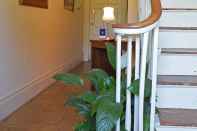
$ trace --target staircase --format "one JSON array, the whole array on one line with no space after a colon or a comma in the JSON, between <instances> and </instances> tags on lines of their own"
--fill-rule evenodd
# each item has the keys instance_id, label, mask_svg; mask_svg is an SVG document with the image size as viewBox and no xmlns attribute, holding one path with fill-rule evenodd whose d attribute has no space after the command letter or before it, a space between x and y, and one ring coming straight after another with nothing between
<instances>
[{"instance_id":1,"label":"staircase","mask_svg":"<svg viewBox=\"0 0 197 131\"><path fill-rule=\"evenodd\" d=\"M156 121L156 131L197 131L197 0L161 0L162 4L163 13L160 22L159 45L160 52L158 58L158 72L157 101L158 115Z\"/></svg>"},{"instance_id":2,"label":"staircase","mask_svg":"<svg viewBox=\"0 0 197 131\"><path fill-rule=\"evenodd\" d=\"M130 107L131 96L129 91L126 92L126 110L125 130L131 131L131 123L132 117L134 117L134 131L144 131L144 103L145 81L146 67L147 57L152 60L149 74L150 73L152 77L152 90L150 103L151 107L150 116L150 131L197 131L197 0L139 0L139 14L142 19L142 21L136 23L122 24L117 24L113 25L113 30L116 35L117 45L116 58L117 62L116 75L116 102L119 103L121 99L121 66L122 62L121 51L121 40L126 37L128 38L127 73L127 86L129 86L131 82L131 75L132 65L131 61L132 57L132 41L135 41L135 78L140 79L139 88L139 96L135 96L135 104L134 115L135 116L131 116ZM116 125L116 131L120 131L120 119ZM152 46L151 51L152 55L148 55L148 46ZM150 8L150 16L148 13Z\"/></svg>"}]
</instances>

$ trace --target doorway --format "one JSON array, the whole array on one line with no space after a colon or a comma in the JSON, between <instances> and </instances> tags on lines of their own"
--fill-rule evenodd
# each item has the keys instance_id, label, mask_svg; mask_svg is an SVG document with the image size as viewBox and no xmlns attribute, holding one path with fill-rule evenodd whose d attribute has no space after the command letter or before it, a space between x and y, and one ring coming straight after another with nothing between
<instances>
[{"instance_id":1,"label":"doorway","mask_svg":"<svg viewBox=\"0 0 197 131\"><path fill-rule=\"evenodd\" d=\"M84 24L84 60L87 61L91 60L91 45L90 40L100 39L98 37L99 32L99 28L105 24L106 23L102 20L103 12L103 8L107 6L113 7L114 8L115 20L110 24L117 23L126 23L127 21L127 1L129 0L86 0L86 3L85 1L84 5L86 11L84 11L84 22L87 22L85 23ZM110 35L111 34L112 34L112 28L108 29ZM88 10L88 14L87 12ZM87 20L88 18L88 22ZM88 8L90 9L87 9Z\"/></svg>"}]
</instances>

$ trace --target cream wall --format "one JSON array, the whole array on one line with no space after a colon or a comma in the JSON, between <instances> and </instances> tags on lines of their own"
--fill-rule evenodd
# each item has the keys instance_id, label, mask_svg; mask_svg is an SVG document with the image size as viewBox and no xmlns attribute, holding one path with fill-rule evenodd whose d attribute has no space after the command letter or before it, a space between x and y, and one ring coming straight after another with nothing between
<instances>
[{"instance_id":1,"label":"cream wall","mask_svg":"<svg viewBox=\"0 0 197 131\"><path fill-rule=\"evenodd\" d=\"M138 19L138 0L128 0L128 22L131 23L136 22Z\"/></svg>"},{"instance_id":2,"label":"cream wall","mask_svg":"<svg viewBox=\"0 0 197 131\"><path fill-rule=\"evenodd\" d=\"M6 116L44 89L53 82L50 78L55 73L64 69L67 71L77 64L82 61L82 21L81 23L82 14L80 10L78 10L73 13L64 9L63 0L49 0L49 9L44 9L21 6L18 4L18 0L2 0L0 6L0 120Z\"/></svg>"}]
</instances>

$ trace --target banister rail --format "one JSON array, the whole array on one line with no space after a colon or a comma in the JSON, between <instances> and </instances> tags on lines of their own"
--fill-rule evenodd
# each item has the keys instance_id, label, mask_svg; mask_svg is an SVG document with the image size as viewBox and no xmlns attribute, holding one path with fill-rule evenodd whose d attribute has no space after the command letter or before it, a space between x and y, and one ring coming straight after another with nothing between
<instances>
[{"instance_id":1,"label":"banister rail","mask_svg":"<svg viewBox=\"0 0 197 131\"><path fill-rule=\"evenodd\" d=\"M146 67L147 63L151 65L149 71L152 81L151 97L150 102L151 107L150 116L150 126L149 131L155 131L155 116L156 100L157 78L157 69L158 49L159 27L159 21L162 13L161 4L160 0L152 0L147 4L151 5L151 15L144 20L139 22L128 24L113 24L112 26L113 30L116 35L117 44L116 69L116 102L119 103L121 102L121 66L122 62L121 51L121 44L123 36L128 38L127 57L127 65L126 69L127 69L126 73L127 77L127 87L132 84L131 78L133 74L131 73L133 68L132 59L132 41L135 41L135 79L140 79L139 88L139 96L135 96L134 111L134 116L132 116L131 109L131 92L126 88L126 97L125 124L125 128L127 131L131 131L133 127L134 131L144 131L144 99L145 89L146 71ZM148 48L151 44L151 52L152 56L150 57L151 61L147 61ZM116 131L120 131L120 120L118 120L116 126ZM146 9L143 10L146 11ZM134 122L131 121L134 120Z\"/></svg>"},{"instance_id":2,"label":"banister rail","mask_svg":"<svg viewBox=\"0 0 197 131\"><path fill-rule=\"evenodd\" d=\"M112 28L127 29L139 29L150 26L158 22L161 16L162 12L161 4L160 0L152 0L151 3L151 7L152 7L151 11L151 15L149 17L142 21L134 23L126 24L114 24L113 23Z\"/></svg>"}]
</instances>

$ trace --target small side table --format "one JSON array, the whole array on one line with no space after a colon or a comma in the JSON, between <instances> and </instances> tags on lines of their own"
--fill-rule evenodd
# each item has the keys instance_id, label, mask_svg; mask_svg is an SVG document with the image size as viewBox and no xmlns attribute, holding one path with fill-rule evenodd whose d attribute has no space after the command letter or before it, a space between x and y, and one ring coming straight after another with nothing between
<instances>
[{"instance_id":1,"label":"small side table","mask_svg":"<svg viewBox=\"0 0 197 131\"><path fill-rule=\"evenodd\" d=\"M107 57L106 46L107 44L111 43L115 45L115 40L113 39L107 40L103 39L99 39L97 40L89 40L91 41L92 57L91 55L92 63L92 68L98 68L102 69L107 72L107 73L111 75L115 75L115 69L114 71L110 64Z\"/></svg>"}]
</instances>

